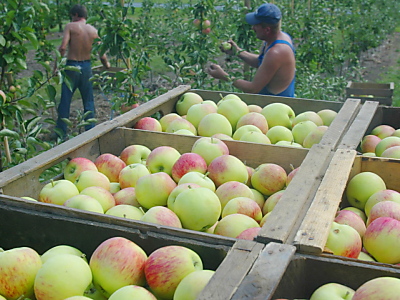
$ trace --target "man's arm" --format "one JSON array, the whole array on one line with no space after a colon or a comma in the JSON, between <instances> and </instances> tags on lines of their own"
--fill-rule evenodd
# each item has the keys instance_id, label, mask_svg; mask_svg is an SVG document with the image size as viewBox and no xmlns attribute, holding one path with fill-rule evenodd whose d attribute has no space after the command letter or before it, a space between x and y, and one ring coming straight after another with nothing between
<instances>
[{"instance_id":1,"label":"man's arm","mask_svg":"<svg viewBox=\"0 0 400 300\"><path fill-rule=\"evenodd\" d=\"M64 57L70 40L70 27L68 23L65 27L64 31L63 36L62 42L59 48L59 51L62 57Z\"/></svg>"}]
</instances>

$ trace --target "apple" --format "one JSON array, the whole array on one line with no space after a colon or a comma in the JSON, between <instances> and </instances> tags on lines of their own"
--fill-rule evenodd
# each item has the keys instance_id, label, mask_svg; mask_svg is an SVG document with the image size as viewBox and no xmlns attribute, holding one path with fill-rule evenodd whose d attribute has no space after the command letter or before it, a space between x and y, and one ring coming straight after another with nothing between
<instances>
[{"instance_id":1,"label":"apple","mask_svg":"<svg viewBox=\"0 0 400 300\"><path fill-rule=\"evenodd\" d=\"M162 127L159 121L156 119L152 117L143 117L137 121L133 127L134 129L147 130L151 131L162 132Z\"/></svg>"},{"instance_id":2,"label":"apple","mask_svg":"<svg viewBox=\"0 0 400 300\"><path fill-rule=\"evenodd\" d=\"M253 188L251 188L251 190L253 194L253 195L252 199L257 202L261 209L262 209L266 200L265 201L264 195L260 192Z\"/></svg>"},{"instance_id":3,"label":"apple","mask_svg":"<svg viewBox=\"0 0 400 300\"><path fill-rule=\"evenodd\" d=\"M304 140L307 136L309 134L313 131L318 127L314 122L308 120L306 121L302 121L293 126L292 131L293 137L295 142L300 144L303 145Z\"/></svg>"},{"instance_id":4,"label":"apple","mask_svg":"<svg viewBox=\"0 0 400 300\"><path fill-rule=\"evenodd\" d=\"M286 185L287 187L293 178L297 173L300 169L300 167L295 168L292 166L291 165L292 169L287 176Z\"/></svg>"},{"instance_id":5,"label":"apple","mask_svg":"<svg viewBox=\"0 0 400 300\"><path fill-rule=\"evenodd\" d=\"M374 205L375 205L379 202L384 201L393 201L399 203L400 203L400 193L394 190L389 189L385 189L377 192L371 195L368 199L365 205L364 210L365 213L367 217L369 216L370 212Z\"/></svg>"},{"instance_id":6,"label":"apple","mask_svg":"<svg viewBox=\"0 0 400 300\"><path fill-rule=\"evenodd\" d=\"M389 300L398 298L400 291L400 279L393 277L377 277L369 280L363 284L358 288L356 290L353 296L352 300L373 300L377 299L384 300Z\"/></svg>"},{"instance_id":7,"label":"apple","mask_svg":"<svg viewBox=\"0 0 400 300\"><path fill-rule=\"evenodd\" d=\"M133 299L148 300L157 300L157 298L149 291L145 288L140 286L134 285L129 285L122 287L114 292L108 299L111 300L129 300Z\"/></svg>"},{"instance_id":8,"label":"apple","mask_svg":"<svg viewBox=\"0 0 400 300\"><path fill-rule=\"evenodd\" d=\"M269 213L265 214L260 222L260 227L264 227L263 226L265 223L267 219L271 214L271 212L267 212Z\"/></svg>"},{"instance_id":9,"label":"apple","mask_svg":"<svg viewBox=\"0 0 400 300\"><path fill-rule=\"evenodd\" d=\"M123 218L137 220L141 220L144 214L143 210L137 207L131 205L125 204L121 204L110 208L110 209L105 212L106 215L109 215Z\"/></svg>"},{"instance_id":10,"label":"apple","mask_svg":"<svg viewBox=\"0 0 400 300\"><path fill-rule=\"evenodd\" d=\"M262 208L262 214L264 215L272 211L283 195L285 191L286 190L279 190L268 197L264 203L263 207Z\"/></svg>"},{"instance_id":11,"label":"apple","mask_svg":"<svg viewBox=\"0 0 400 300\"><path fill-rule=\"evenodd\" d=\"M240 141L250 142L254 143L267 144L271 144L271 142L268 137L264 134L260 132L247 132L241 136Z\"/></svg>"},{"instance_id":12,"label":"apple","mask_svg":"<svg viewBox=\"0 0 400 300\"><path fill-rule=\"evenodd\" d=\"M37 272L34 283L34 292L37 300L52 299L65 299L74 296L83 296L84 292L92 282L92 273L88 263L78 256L71 254L59 254L48 259Z\"/></svg>"},{"instance_id":13,"label":"apple","mask_svg":"<svg viewBox=\"0 0 400 300\"><path fill-rule=\"evenodd\" d=\"M96 167L95 163L88 159L83 157L77 157L70 160L65 167L63 171L64 179L68 180L74 183L76 179L82 171L87 170L93 170L97 171L97 167Z\"/></svg>"},{"instance_id":14,"label":"apple","mask_svg":"<svg viewBox=\"0 0 400 300\"><path fill-rule=\"evenodd\" d=\"M195 126L190 122L186 119L181 117L181 118L176 119L171 122L166 129L166 132L169 133L174 133L178 131L183 129L188 130L195 135L197 135L197 130Z\"/></svg>"},{"instance_id":15,"label":"apple","mask_svg":"<svg viewBox=\"0 0 400 300\"><path fill-rule=\"evenodd\" d=\"M264 195L269 196L280 190L281 190L285 187L287 178L287 173L282 167L277 164L271 163L265 163L258 166L255 170L254 174L252 175L251 182L253 187Z\"/></svg>"},{"instance_id":16,"label":"apple","mask_svg":"<svg viewBox=\"0 0 400 300\"><path fill-rule=\"evenodd\" d=\"M400 146L394 146L387 149L382 152L381 157L385 157L390 158L400 159Z\"/></svg>"},{"instance_id":17,"label":"apple","mask_svg":"<svg viewBox=\"0 0 400 300\"><path fill-rule=\"evenodd\" d=\"M115 206L123 204L134 206L137 207L140 207L140 205L137 200L136 197L136 195L135 188L131 187L127 187L129 188L124 188L117 192L113 195L115 200Z\"/></svg>"},{"instance_id":18,"label":"apple","mask_svg":"<svg viewBox=\"0 0 400 300\"><path fill-rule=\"evenodd\" d=\"M110 181L108 177L104 174L98 171L90 170L86 170L81 173L77 178L75 182L75 186L78 188L79 192L90 186L98 186L103 188L109 191L110 189Z\"/></svg>"},{"instance_id":19,"label":"apple","mask_svg":"<svg viewBox=\"0 0 400 300\"><path fill-rule=\"evenodd\" d=\"M82 210L87 211L103 214L104 212L102 205L94 198L90 196L81 194L69 198L67 201L64 202L63 206Z\"/></svg>"},{"instance_id":20,"label":"apple","mask_svg":"<svg viewBox=\"0 0 400 300\"><path fill-rule=\"evenodd\" d=\"M197 28L199 29L201 24L201 20L199 19L194 19L193 21L193 25Z\"/></svg>"},{"instance_id":21,"label":"apple","mask_svg":"<svg viewBox=\"0 0 400 300\"><path fill-rule=\"evenodd\" d=\"M202 33L205 34L209 34L211 32L211 28L204 28L203 30L202 28Z\"/></svg>"},{"instance_id":22,"label":"apple","mask_svg":"<svg viewBox=\"0 0 400 300\"><path fill-rule=\"evenodd\" d=\"M186 115L190 107L196 104L203 102L203 100L201 96L196 93L192 92L187 92L182 95L176 103L175 108L177 113L181 116Z\"/></svg>"},{"instance_id":23,"label":"apple","mask_svg":"<svg viewBox=\"0 0 400 300\"><path fill-rule=\"evenodd\" d=\"M118 177L121 170L125 167L126 167L126 163L121 159L117 156L110 153L103 153L96 158L94 162L96 166L98 171L104 174L108 177L110 182L118 182Z\"/></svg>"},{"instance_id":24,"label":"apple","mask_svg":"<svg viewBox=\"0 0 400 300\"><path fill-rule=\"evenodd\" d=\"M369 152L367 153L362 153L362 156L369 157L376 157L376 154L374 153Z\"/></svg>"},{"instance_id":25,"label":"apple","mask_svg":"<svg viewBox=\"0 0 400 300\"><path fill-rule=\"evenodd\" d=\"M108 297L121 287L128 285L136 285L143 286L145 282L144 267L148 257L144 250L134 242L122 237L112 237L101 243L94 251L90 258L89 265L93 274L93 282L95 286L99 288L106 297Z\"/></svg>"},{"instance_id":26,"label":"apple","mask_svg":"<svg viewBox=\"0 0 400 300\"><path fill-rule=\"evenodd\" d=\"M182 228L182 225L180 220L176 214L170 209L164 206L155 206L147 210L141 218L141 221L160 225L173 227L178 228Z\"/></svg>"},{"instance_id":27,"label":"apple","mask_svg":"<svg viewBox=\"0 0 400 300\"><path fill-rule=\"evenodd\" d=\"M117 192L121 190L120 183L118 182L110 182L110 190L109 190L112 195L113 195Z\"/></svg>"},{"instance_id":28,"label":"apple","mask_svg":"<svg viewBox=\"0 0 400 300\"><path fill-rule=\"evenodd\" d=\"M337 112L330 109L323 109L317 112L317 113L321 118L323 122L323 125L328 126L330 125L337 115Z\"/></svg>"},{"instance_id":29,"label":"apple","mask_svg":"<svg viewBox=\"0 0 400 300\"><path fill-rule=\"evenodd\" d=\"M375 153L376 146L382 139L375 135L367 135L365 136L364 136L360 144L360 148L362 153Z\"/></svg>"},{"instance_id":30,"label":"apple","mask_svg":"<svg viewBox=\"0 0 400 300\"><path fill-rule=\"evenodd\" d=\"M262 218L263 215L261 209L257 203L252 199L247 197L237 197L232 199L227 203L222 211L221 216L223 218L228 215L237 213L242 214L249 216L258 222L260 222Z\"/></svg>"},{"instance_id":31,"label":"apple","mask_svg":"<svg viewBox=\"0 0 400 300\"><path fill-rule=\"evenodd\" d=\"M351 206L347 207L341 209L343 210L348 210L353 212L360 216L364 222L365 224L367 221L367 217L364 211L358 208Z\"/></svg>"},{"instance_id":32,"label":"apple","mask_svg":"<svg viewBox=\"0 0 400 300\"><path fill-rule=\"evenodd\" d=\"M279 125L286 127L289 129L292 129L292 121L295 117L295 113L289 105L283 103L275 102L264 106L261 112L267 120L269 128Z\"/></svg>"},{"instance_id":33,"label":"apple","mask_svg":"<svg viewBox=\"0 0 400 300\"><path fill-rule=\"evenodd\" d=\"M195 134L189 130L185 129L180 129L172 133L174 134L181 135L196 136L196 134Z\"/></svg>"},{"instance_id":34,"label":"apple","mask_svg":"<svg viewBox=\"0 0 400 300\"><path fill-rule=\"evenodd\" d=\"M254 200L254 194L252 190L252 189L242 182L234 181L228 181L219 186L215 191L215 192L219 199L221 203L221 208L224 209L224 208L229 201L235 198L240 197L246 197Z\"/></svg>"},{"instance_id":35,"label":"apple","mask_svg":"<svg viewBox=\"0 0 400 300\"><path fill-rule=\"evenodd\" d=\"M221 45L222 49L225 51L231 50L232 46L229 42L225 41L226 42L222 42Z\"/></svg>"},{"instance_id":36,"label":"apple","mask_svg":"<svg viewBox=\"0 0 400 300\"><path fill-rule=\"evenodd\" d=\"M181 118L181 116L179 114L175 113L169 113L161 117L159 121L161 125L163 133L164 132L166 132L166 130L170 123L175 120Z\"/></svg>"},{"instance_id":37,"label":"apple","mask_svg":"<svg viewBox=\"0 0 400 300\"><path fill-rule=\"evenodd\" d=\"M55 204L59 205L63 205L65 201L74 196L78 195L79 191L75 184L68 180L64 179L54 181L52 180L48 183L44 185L40 191L38 200L41 202ZM90 171L83 171L86 172L92 172ZM97 171L92 171L95 172Z\"/></svg>"},{"instance_id":38,"label":"apple","mask_svg":"<svg viewBox=\"0 0 400 300\"><path fill-rule=\"evenodd\" d=\"M385 182L383 180L380 176L372 172L360 172L350 179L347 184L345 192L348 202L353 206L362 210L364 210L366 203L370 196L377 192L381 190L385 190L386 188Z\"/></svg>"},{"instance_id":39,"label":"apple","mask_svg":"<svg viewBox=\"0 0 400 300\"><path fill-rule=\"evenodd\" d=\"M278 125L269 129L266 135L268 137L272 144L276 144L279 141L285 141L292 142L294 139L293 135L291 130L283 126L279 125Z\"/></svg>"},{"instance_id":40,"label":"apple","mask_svg":"<svg viewBox=\"0 0 400 300\"><path fill-rule=\"evenodd\" d=\"M204 101L201 103L208 104L212 105L216 110L218 107L216 102L212 100L203 100Z\"/></svg>"},{"instance_id":41,"label":"apple","mask_svg":"<svg viewBox=\"0 0 400 300\"><path fill-rule=\"evenodd\" d=\"M361 238L362 238L366 230L366 225L365 223L360 216L353 212L348 210L340 210L336 215L334 221L335 222L341 224L345 224L350 226L354 228L359 233Z\"/></svg>"},{"instance_id":42,"label":"apple","mask_svg":"<svg viewBox=\"0 0 400 300\"><path fill-rule=\"evenodd\" d=\"M71 296L73 297L69 297L63 300L89 300L93 299L85 296Z\"/></svg>"},{"instance_id":43,"label":"apple","mask_svg":"<svg viewBox=\"0 0 400 300\"><path fill-rule=\"evenodd\" d=\"M249 104L248 107L249 108L249 112L254 112L261 113L262 109L262 107L256 104Z\"/></svg>"},{"instance_id":44,"label":"apple","mask_svg":"<svg viewBox=\"0 0 400 300\"><path fill-rule=\"evenodd\" d=\"M252 218L246 215L242 214L230 214L220 219L214 230L214 234L215 234L227 237L235 238L245 230L249 228L256 227L260 227L259 223Z\"/></svg>"},{"instance_id":45,"label":"apple","mask_svg":"<svg viewBox=\"0 0 400 300\"><path fill-rule=\"evenodd\" d=\"M172 167L171 172L172 177L176 182L180 182L179 181L183 175L191 171L196 171L204 174L207 170L207 164L204 158L199 154L191 152L187 152L189 153L183 153L174 164Z\"/></svg>"},{"instance_id":46,"label":"apple","mask_svg":"<svg viewBox=\"0 0 400 300\"><path fill-rule=\"evenodd\" d=\"M172 173L172 168L175 163L181 155L179 151L173 147L167 146L160 146L153 149L149 155L146 161L146 165L151 173L164 172L171 176Z\"/></svg>"},{"instance_id":47,"label":"apple","mask_svg":"<svg viewBox=\"0 0 400 300\"><path fill-rule=\"evenodd\" d=\"M254 227L246 229L239 234L236 238L238 239L253 240L256 238L259 233L261 229L261 227Z\"/></svg>"},{"instance_id":48,"label":"apple","mask_svg":"<svg viewBox=\"0 0 400 300\"><path fill-rule=\"evenodd\" d=\"M262 129L260 129L254 125L244 125L240 127L233 133L233 136L232 136L234 140L240 140L242 135L248 132L257 132L263 134L261 130Z\"/></svg>"},{"instance_id":49,"label":"apple","mask_svg":"<svg viewBox=\"0 0 400 300\"><path fill-rule=\"evenodd\" d=\"M135 187L138 179L143 176L151 174L149 170L144 164L140 163L133 163L131 164L130 164L125 167L120 171L118 179L121 189L124 189L128 187Z\"/></svg>"},{"instance_id":50,"label":"apple","mask_svg":"<svg viewBox=\"0 0 400 300\"><path fill-rule=\"evenodd\" d=\"M174 209L174 205L176 197L183 191L189 188L197 188L201 186L195 183L183 183L178 185L172 190L172 191L168 197L167 202L167 207L171 210L173 211Z\"/></svg>"},{"instance_id":51,"label":"apple","mask_svg":"<svg viewBox=\"0 0 400 300\"><path fill-rule=\"evenodd\" d=\"M187 183L193 183L199 185L199 186L207 188L214 192L216 189L215 182L214 184L213 180L208 177L207 174L203 174L199 172L195 171L191 171L182 176L177 185L181 185Z\"/></svg>"},{"instance_id":52,"label":"apple","mask_svg":"<svg viewBox=\"0 0 400 300\"><path fill-rule=\"evenodd\" d=\"M217 133L221 133L225 134L229 136L232 136L233 129L231 124L229 120L223 115L218 113L212 113L208 114L202 118L198 125L198 135L203 136L210 137L215 134Z\"/></svg>"},{"instance_id":53,"label":"apple","mask_svg":"<svg viewBox=\"0 0 400 300\"><path fill-rule=\"evenodd\" d=\"M139 103L129 104L125 103L127 104L122 104L121 107L121 112L124 113L125 113L133 109L138 107L139 105Z\"/></svg>"},{"instance_id":54,"label":"apple","mask_svg":"<svg viewBox=\"0 0 400 300\"><path fill-rule=\"evenodd\" d=\"M274 144L278 146L290 147L301 148L305 148L302 145L293 141L292 142L286 141L279 141Z\"/></svg>"},{"instance_id":55,"label":"apple","mask_svg":"<svg viewBox=\"0 0 400 300\"><path fill-rule=\"evenodd\" d=\"M217 138L221 140L225 140L232 141L233 139L232 137L222 133L217 133L211 136L213 138Z\"/></svg>"},{"instance_id":56,"label":"apple","mask_svg":"<svg viewBox=\"0 0 400 300\"><path fill-rule=\"evenodd\" d=\"M305 111L295 116L295 117L292 121L292 127L293 127L297 124L303 121L310 121L314 122L317 126L321 126L323 125L323 121L322 119L316 112L312 111Z\"/></svg>"},{"instance_id":57,"label":"apple","mask_svg":"<svg viewBox=\"0 0 400 300\"><path fill-rule=\"evenodd\" d=\"M35 277L42 264L40 256L35 250L29 247L16 247L5 251L1 248L0 255L0 294L9 299L16 299L25 298L33 296L34 283Z\"/></svg>"},{"instance_id":58,"label":"apple","mask_svg":"<svg viewBox=\"0 0 400 300\"><path fill-rule=\"evenodd\" d=\"M232 127L232 130L235 131L236 129L237 124L240 118L249 113L249 110L247 105L244 101L231 98L223 98L221 102L219 104L217 109L217 113L218 113L225 116L229 121Z\"/></svg>"},{"instance_id":59,"label":"apple","mask_svg":"<svg viewBox=\"0 0 400 300\"><path fill-rule=\"evenodd\" d=\"M198 270L191 273L184 277L178 285L175 291L173 299L176 300L196 300L198 296L201 292L206 286L211 279L215 272L216 271L210 270Z\"/></svg>"},{"instance_id":60,"label":"apple","mask_svg":"<svg viewBox=\"0 0 400 300\"><path fill-rule=\"evenodd\" d=\"M368 261L376 262L376 260L368 254L362 251L361 251L358 257L359 260Z\"/></svg>"},{"instance_id":61,"label":"apple","mask_svg":"<svg viewBox=\"0 0 400 300\"><path fill-rule=\"evenodd\" d=\"M371 255L379 262L391 264L396 264L400 262L400 253L398 250L400 246L400 239L398 238L400 234L400 221L389 217L379 217L371 222L368 226L363 238L363 244L365 248L368 252Z\"/></svg>"},{"instance_id":62,"label":"apple","mask_svg":"<svg viewBox=\"0 0 400 300\"><path fill-rule=\"evenodd\" d=\"M367 226L373 221L378 218L381 217L389 217L400 221L400 203L391 201L381 201L383 202L379 202L372 207L369 214L367 222Z\"/></svg>"},{"instance_id":63,"label":"apple","mask_svg":"<svg viewBox=\"0 0 400 300\"><path fill-rule=\"evenodd\" d=\"M205 19L206 20L203 20L202 24L202 28L205 29L210 27L211 26L211 22L209 20Z\"/></svg>"},{"instance_id":64,"label":"apple","mask_svg":"<svg viewBox=\"0 0 400 300\"><path fill-rule=\"evenodd\" d=\"M213 137L202 137L195 141L192 147L191 152L196 153L202 156L208 165L217 157L223 155L228 155L229 153L229 149L227 145L220 139Z\"/></svg>"},{"instance_id":65,"label":"apple","mask_svg":"<svg viewBox=\"0 0 400 300\"><path fill-rule=\"evenodd\" d=\"M238 158L232 155L223 155L216 158L209 164L208 169L208 177L214 182L217 187L226 182L231 181L236 181L246 183L248 179L248 172L245 164Z\"/></svg>"},{"instance_id":66,"label":"apple","mask_svg":"<svg viewBox=\"0 0 400 300\"><path fill-rule=\"evenodd\" d=\"M379 138L383 139L390 136L394 133L395 130L396 129L389 125L381 124L383 125L379 125L372 129L371 134L374 135L378 136Z\"/></svg>"},{"instance_id":67,"label":"apple","mask_svg":"<svg viewBox=\"0 0 400 300\"><path fill-rule=\"evenodd\" d=\"M175 182L167 173L163 172L158 172L152 174L146 175L139 178L136 184L135 191L137 200L142 207L149 209L154 206L167 206L167 200L169 195L176 186Z\"/></svg>"},{"instance_id":68,"label":"apple","mask_svg":"<svg viewBox=\"0 0 400 300\"><path fill-rule=\"evenodd\" d=\"M150 254L144 265L144 271L147 283L150 289L157 298L166 299L173 299L174 294L179 284L186 276L195 271L202 270L203 268L202 258L194 251L186 247L174 245L169 246L165 246L157 249Z\"/></svg>"},{"instance_id":69,"label":"apple","mask_svg":"<svg viewBox=\"0 0 400 300\"><path fill-rule=\"evenodd\" d=\"M0 96L2 97L3 103L3 104L6 103L7 99L6 95L3 90L0 90Z\"/></svg>"},{"instance_id":70,"label":"apple","mask_svg":"<svg viewBox=\"0 0 400 300\"><path fill-rule=\"evenodd\" d=\"M236 126L236 130L242 126L247 125L253 125L259 128L262 132L262 133L266 134L268 130L268 125L267 121L264 116L261 113L257 112L252 112L248 111L250 112L246 114L241 117L238 121Z\"/></svg>"},{"instance_id":71,"label":"apple","mask_svg":"<svg viewBox=\"0 0 400 300\"><path fill-rule=\"evenodd\" d=\"M61 254L71 254L81 258L86 261L87 261L86 255L80 250L79 249L69 245L59 245L51 247L47 250L40 256L43 265L48 259L49 259L54 256Z\"/></svg>"},{"instance_id":72,"label":"apple","mask_svg":"<svg viewBox=\"0 0 400 300\"><path fill-rule=\"evenodd\" d=\"M135 163L140 163L145 164L147 158L151 151L148 147L144 146L145 145L133 144L135 145L130 145L124 148L120 154L120 158L128 165Z\"/></svg>"},{"instance_id":73,"label":"apple","mask_svg":"<svg viewBox=\"0 0 400 300\"><path fill-rule=\"evenodd\" d=\"M85 195L90 196L95 199L100 203L102 207L104 212L111 208L111 207L115 206L115 199L113 195L109 191L104 189L104 188L96 186L92 186L86 188L80 192L81 195Z\"/></svg>"},{"instance_id":74,"label":"apple","mask_svg":"<svg viewBox=\"0 0 400 300\"><path fill-rule=\"evenodd\" d=\"M322 139L328 128L328 126L326 126L322 125L317 127L313 130L304 138L302 146L305 148L310 148L315 144L319 144Z\"/></svg>"},{"instance_id":75,"label":"apple","mask_svg":"<svg viewBox=\"0 0 400 300\"><path fill-rule=\"evenodd\" d=\"M384 151L392 147L396 146L400 146L400 137L392 136L391 136L383 138L376 146L375 151L376 156L380 157Z\"/></svg>"},{"instance_id":76,"label":"apple","mask_svg":"<svg viewBox=\"0 0 400 300\"><path fill-rule=\"evenodd\" d=\"M397 129L393 132L392 136L395 136L400 137L400 128L398 129Z\"/></svg>"},{"instance_id":77,"label":"apple","mask_svg":"<svg viewBox=\"0 0 400 300\"><path fill-rule=\"evenodd\" d=\"M37 201L35 202L39 201L31 197L27 196L23 196L20 198L31 201Z\"/></svg>"},{"instance_id":78,"label":"apple","mask_svg":"<svg viewBox=\"0 0 400 300\"><path fill-rule=\"evenodd\" d=\"M356 258L358 257L362 247L362 240L359 233L352 227L348 225L344 224L340 224L333 221L328 235L325 247L332 251L334 255L342 256L352 258Z\"/></svg>"},{"instance_id":79,"label":"apple","mask_svg":"<svg viewBox=\"0 0 400 300\"><path fill-rule=\"evenodd\" d=\"M217 106L209 103L205 101L201 102L203 103L196 104L190 107L188 111L186 116L186 120L190 122L197 129L200 122L203 117L211 113L216 113L217 111Z\"/></svg>"},{"instance_id":80,"label":"apple","mask_svg":"<svg viewBox=\"0 0 400 300\"><path fill-rule=\"evenodd\" d=\"M102 292L97 288L94 286L93 281L92 283L87 289L84 294L84 296L89 298L93 300L107 300L108 298L104 296Z\"/></svg>"},{"instance_id":81,"label":"apple","mask_svg":"<svg viewBox=\"0 0 400 300\"><path fill-rule=\"evenodd\" d=\"M322 285L315 290L311 296L310 300L331 300L338 299L351 300L355 292L353 289L342 284L331 282Z\"/></svg>"},{"instance_id":82,"label":"apple","mask_svg":"<svg viewBox=\"0 0 400 300\"><path fill-rule=\"evenodd\" d=\"M251 177L253 174L255 170L254 168L246 165L246 168L248 172L248 179L246 183L245 184L251 188L252 188L251 181Z\"/></svg>"}]
</instances>

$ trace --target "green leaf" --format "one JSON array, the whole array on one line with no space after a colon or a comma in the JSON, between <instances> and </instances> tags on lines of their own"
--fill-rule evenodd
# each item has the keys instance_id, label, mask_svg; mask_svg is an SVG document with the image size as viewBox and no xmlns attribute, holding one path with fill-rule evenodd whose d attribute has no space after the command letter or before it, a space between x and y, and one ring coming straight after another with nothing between
<instances>
[{"instance_id":1,"label":"green leaf","mask_svg":"<svg viewBox=\"0 0 400 300\"><path fill-rule=\"evenodd\" d=\"M16 64L17 64L21 67L19 68L26 69L27 69L27 65L25 60L21 58L16 58Z\"/></svg>"},{"instance_id":2,"label":"green leaf","mask_svg":"<svg viewBox=\"0 0 400 300\"><path fill-rule=\"evenodd\" d=\"M6 40L3 35L0 34L0 45L4 47L6 44Z\"/></svg>"},{"instance_id":3,"label":"green leaf","mask_svg":"<svg viewBox=\"0 0 400 300\"><path fill-rule=\"evenodd\" d=\"M48 96L51 101L55 101L55 99L57 92L54 86L51 85L47 85L46 88L46 92Z\"/></svg>"},{"instance_id":4,"label":"green leaf","mask_svg":"<svg viewBox=\"0 0 400 300\"><path fill-rule=\"evenodd\" d=\"M31 42L33 47L36 49L38 49L38 42L37 38L35 34L31 32L27 32L26 35L26 36L30 42Z\"/></svg>"},{"instance_id":5,"label":"green leaf","mask_svg":"<svg viewBox=\"0 0 400 300\"><path fill-rule=\"evenodd\" d=\"M2 129L0 132L0 137L6 137L4 136L11 137L17 139L19 138L19 134L17 132L7 129Z\"/></svg>"},{"instance_id":6,"label":"green leaf","mask_svg":"<svg viewBox=\"0 0 400 300\"><path fill-rule=\"evenodd\" d=\"M79 67L71 66L65 66L65 70L73 71L78 72L82 71L81 70Z\"/></svg>"}]
</instances>

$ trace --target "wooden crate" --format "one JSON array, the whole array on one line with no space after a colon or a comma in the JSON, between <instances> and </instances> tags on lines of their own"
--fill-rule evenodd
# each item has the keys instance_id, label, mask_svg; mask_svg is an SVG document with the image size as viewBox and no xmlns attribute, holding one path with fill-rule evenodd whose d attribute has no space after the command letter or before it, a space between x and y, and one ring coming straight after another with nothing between
<instances>
[{"instance_id":1,"label":"wooden crate","mask_svg":"<svg viewBox=\"0 0 400 300\"><path fill-rule=\"evenodd\" d=\"M374 83L366 82L362 83L354 82L348 82L346 89L346 98L353 98L360 99L363 103L366 101L376 101L380 104L390 106L392 105L392 101L394 88L394 82L386 83Z\"/></svg>"}]
</instances>

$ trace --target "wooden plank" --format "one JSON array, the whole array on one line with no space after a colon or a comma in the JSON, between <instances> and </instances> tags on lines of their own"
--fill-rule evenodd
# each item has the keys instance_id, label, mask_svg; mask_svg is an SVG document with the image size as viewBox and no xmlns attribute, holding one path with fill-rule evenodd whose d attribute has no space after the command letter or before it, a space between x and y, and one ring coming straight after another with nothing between
<instances>
[{"instance_id":1,"label":"wooden plank","mask_svg":"<svg viewBox=\"0 0 400 300\"><path fill-rule=\"evenodd\" d=\"M269 243L261 253L248 274L240 284L232 298L232 300L240 300L244 299L261 300L273 299L274 293L287 269L288 266L296 250L294 246L274 243Z\"/></svg>"},{"instance_id":2,"label":"wooden plank","mask_svg":"<svg viewBox=\"0 0 400 300\"><path fill-rule=\"evenodd\" d=\"M230 299L238 286L247 275L254 262L258 257L265 245L256 242L244 240L238 240L229 252L223 262L220 264L212 278L207 285L196 299L199 300L226 300Z\"/></svg>"},{"instance_id":3,"label":"wooden plank","mask_svg":"<svg viewBox=\"0 0 400 300\"><path fill-rule=\"evenodd\" d=\"M355 150L337 150L316 193L311 205L298 231L294 240L294 245L303 253L321 254L324 249L332 223L334 219L343 195L356 154Z\"/></svg>"},{"instance_id":4,"label":"wooden plank","mask_svg":"<svg viewBox=\"0 0 400 300\"><path fill-rule=\"evenodd\" d=\"M273 211L261 229L259 234L256 238L257 241L265 243L274 242L291 244L295 233L308 209L331 159L332 153L329 147L316 144L312 147L296 175L288 186L279 202L275 206Z\"/></svg>"}]
</instances>

